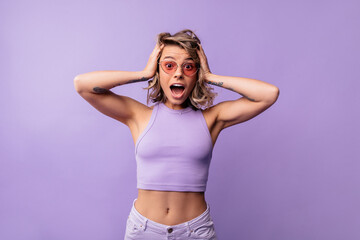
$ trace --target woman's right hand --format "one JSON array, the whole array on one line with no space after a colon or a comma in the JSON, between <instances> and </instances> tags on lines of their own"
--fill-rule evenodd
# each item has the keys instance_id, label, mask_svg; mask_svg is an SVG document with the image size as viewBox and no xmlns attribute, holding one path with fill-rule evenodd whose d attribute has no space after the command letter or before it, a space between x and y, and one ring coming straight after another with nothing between
<instances>
[{"instance_id":1,"label":"woman's right hand","mask_svg":"<svg viewBox=\"0 0 360 240\"><path fill-rule=\"evenodd\" d=\"M158 42L155 47L150 56L146 66L143 71L144 75L145 78L148 79L152 78L155 74L157 69L158 62L157 61L160 54L164 46L163 44L159 46Z\"/></svg>"}]
</instances>

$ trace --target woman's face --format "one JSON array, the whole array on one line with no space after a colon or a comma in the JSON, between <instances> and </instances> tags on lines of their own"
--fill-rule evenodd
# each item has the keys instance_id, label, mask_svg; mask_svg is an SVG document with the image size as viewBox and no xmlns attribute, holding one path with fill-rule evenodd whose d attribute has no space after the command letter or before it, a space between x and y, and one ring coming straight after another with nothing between
<instances>
[{"instance_id":1,"label":"woman's face","mask_svg":"<svg viewBox=\"0 0 360 240\"><path fill-rule=\"evenodd\" d=\"M194 61L186 51L186 50L178 46L174 45L166 45L163 49L159 62L163 61L163 60L175 62L175 65L169 64L165 66L159 66L160 85L167 99L165 103L169 108L175 109L180 109L186 107L182 105L190 95L196 83L197 77L197 73L190 76L184 74L183 65L187 73L195 63ZM172 73L166 73L163 68L167 69L176 68L176 70Z\"/></svg>"}]
</instances>

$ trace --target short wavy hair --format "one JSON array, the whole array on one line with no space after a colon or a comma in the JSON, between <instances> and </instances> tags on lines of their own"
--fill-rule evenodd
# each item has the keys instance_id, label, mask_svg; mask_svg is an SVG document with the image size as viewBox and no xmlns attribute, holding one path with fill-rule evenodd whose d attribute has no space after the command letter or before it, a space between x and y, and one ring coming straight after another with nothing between
<instances>
[{"instance_id":1,"label":"short wavy hair","mask_svg":"<svg viewBox=\"0 0 360 240\"><path fill-rule=\"evenodd\" d=\"M167 32L164 32L157 35L157 41L160 46L161 44L168 45L176 45L186 50L196 64L200 65L200 59L197 54L196 50L199 49L200 39L196 36L194 32L188 29L186 29L176 33L173 35ZM195 85L191 93L186 101L194 110L203 109L212 106L213 101L217 94L211 91L214 89L208 85L205 80L203 71L201 67L197 73L197 80ZM149 104L150 99L153 103L158 102L166 102L166 97L160 85L159 64L152 80L148 81L148 87L144 88L148 90L147 95L147 104ZM160 53L158 61L160 59L161 53Z\"/></svg>"}]
</instances>

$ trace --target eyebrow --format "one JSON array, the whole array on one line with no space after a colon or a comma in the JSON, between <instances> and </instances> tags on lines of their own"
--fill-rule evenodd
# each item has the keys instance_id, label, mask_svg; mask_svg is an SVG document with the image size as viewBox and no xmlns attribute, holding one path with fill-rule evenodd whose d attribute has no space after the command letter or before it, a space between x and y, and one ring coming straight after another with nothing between
<instances>
[{"instance_id":1,"label":"eyebrow","mask_svg":"<svg viewBox=\"0 0 360 240\"><path fill-rule=\"evenodd\" d=\"M165 58L164 56L164 60L166 58L170 58L175 60L175 58L170 56L166 56ZM184 60L193 60L194 61L192 58L187 58Z\"/></svg>"}]
</instances>

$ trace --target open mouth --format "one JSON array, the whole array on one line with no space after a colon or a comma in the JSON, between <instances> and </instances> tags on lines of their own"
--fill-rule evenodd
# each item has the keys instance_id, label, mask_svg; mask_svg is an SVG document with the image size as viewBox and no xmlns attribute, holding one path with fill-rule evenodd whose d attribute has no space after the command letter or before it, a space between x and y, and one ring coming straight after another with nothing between
<instances>
[{"instance_id":1,"label":"open mouth","mask_svg":"<svg viewBox=\"0 0 360 240\"><path fill-rule=\"evenodd\" d=\"M174 97L178 97L177 98L182 96L184 92L185 88L183 85L179 84L172 84L170 87L172 93Z\"/></svg>"}]
</instances>

